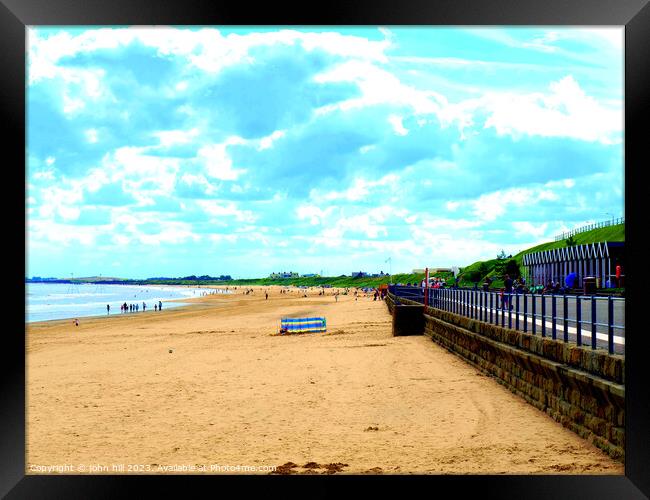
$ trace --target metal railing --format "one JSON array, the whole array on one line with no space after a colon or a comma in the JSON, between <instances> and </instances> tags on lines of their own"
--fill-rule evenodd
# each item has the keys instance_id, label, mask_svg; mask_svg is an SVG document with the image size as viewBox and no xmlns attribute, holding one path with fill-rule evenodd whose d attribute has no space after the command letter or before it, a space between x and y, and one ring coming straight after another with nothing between
<instances>
[{"instance_id":1,"label":"metal railing","mask_svg":"<svg viewBox=\"0 0 650 500\"><path fill-rule=\"evenodd\" d=\"M621 224L625 222L625 217L620 217L605 221L598 222L568 231L555 236L555 241L560 241L568 238L576 234L577 234L595 229Z\"/></svg>"},{"instance_id":2,"label":"metal railing","mask_svg":"<svg viewBox=\"0 0 650 500\"><path fill-rule=\"evenodd\" d=\"M488 323L566 342L572 342L578 345L590 345L592 349L607 349L610 354L625 354L625 298L609 296L543 294L527 293L507 293L458 288L446 288L436 289L428 288L428 302L429 306ZM397 297L424 303L425 289L420 287L393 285L388 290Z\"/></svg>"}]
</instances>

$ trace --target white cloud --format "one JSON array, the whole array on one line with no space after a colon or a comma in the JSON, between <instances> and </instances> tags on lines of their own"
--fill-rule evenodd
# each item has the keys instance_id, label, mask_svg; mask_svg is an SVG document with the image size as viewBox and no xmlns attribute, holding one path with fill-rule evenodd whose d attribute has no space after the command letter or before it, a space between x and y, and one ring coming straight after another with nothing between
<instances>
[{"instance_id":1,"label":"white cloud","mask_svg":"<svg viewBox=\"0 0 650 500\"><path fill-rule=\"evenodd\" d=\"M208 237L211 241L219 243L219 242L226 241L230 243L235 243L239 238L239 236L235 234L212 234Z\"/></svg>"},{"instance_id":2,"label":"white cloud","mask_svg":"<svg viewBox=\"0 0 650 500\"><path fill-rule=\"evenodd\" d=\"M471 114L482 109L488 112L489 116L484 125L485 128L494 128L499 135L513 135L524 134L532 136L557 137L568 137L593 142L599 141L605 144L620 143L623 126L623 110L619 107L606 107L585 93L574 78L570 75L549 85L550 92L546 94L538 93L491 92L478 99L471 99L450 107L448 118L457 119L465 126L473 124Z\"/></svg>"},{"instance_id":3,"label":"white cloud","mask_svg":"<svg viewBox=\"0 0 650 500\"><path fill-rule=\"evenodd\" d=\"M67 247L73 244L80 244L86 246L93 245L97 236L104 228L95 226L82 226L58 223L48 220L30 219L28 221L27 234L30 248L34 244L43 243L60 245Z\"/></svg>"},{"instance_id":4,"label":"white cloud","mask_svg":"<svg viewBox=\"0 0 650 500\"><path fill-rule=\"evenodd\" d=\"M153 132L152 135L158 138L161 146L167 147L178 144L186 144L190 142L199 135L199 131L196 127L190 130L174 130Z\"/></svg>"},{"instance_id":5,"label":"white cloud","mask_svg":"<svg viewBox=\"0 0 650 500\"><path fill-rule=\"evenodd\" d=\"M353 182L352 186L346 190L342 191L333 191L325 193L321 193L315 189L310 192L310 198L317 202L331 201L336 200L359 201L365 199L369 195L373 188L381 186L393 186L397 184L399 180L399 176L395 174L387 174L387 175L375 181L371 181L360 178L356 178Z\"/></svg>"},{"instance_id":6,"label":"white cloud","mask_svg":"<svg viewBox=\"0 0 650 500\"><path fill-rule=\"evenodd\" d=\"M483 221L493 221L506 213L510 205L517 207L526 206L531 206L543 200L549 200L551 201L559 199L558 195L549 189L533 188L513 188L508 190L498 191L483 195L470 203L473 207L473 214Z\"/></svg>"},{"instance_id":7,"label":"white cloud","mask_svg":"<svg viewBox=\"0 0 650 500\"><path fill-rule=\"evenodd\" d=\"M336 208L334 207L329 207L326 209L321 209L320 207L312 205L301 205L296 210L296 214L299 220L310 219L310 224L315 225L321 224L329 218L332 214Z\"/></svg>"},{"instance_id":8,"label":"white cloud","mask_svg":"<svg viewBox=\"0 0 650 500\"><path fill-rule=\"evenodd\" d=\"M142 202L147 199L146 194L170 195L174 189L176 176L180 168L180 160L177 158L146 154L150 148L126 146L119 148L103 162L117 174L113 178L124 178L124 186L126 191L132 194ZM144 183L156 185L154 189L144 189Z\"/></svg>"},{"instance_id":9,"label":"white cloud","mask_svg":"<svg viewBox=\"0 0 650 500\"><path fill-rule=\"evenodd\" d=\"M552 44L560 39L561 35L556 31L549 31L540 36L535 38L530 42L523 42L521 47L529 48L533 48L545 52L556 52L558 48Z\"/></svg>"},{"instance_id":10,"label":"white cloud","mask_svg":"<svg viewBox=\"0 0 650 500\"><path fill-rule=\"evenodd\" d=\"M531 223L526 221L519 221L511 223L517 232L517 235L530 235L534 237L539 239L545 234L548 227L548 223L544 223L537 225Z\"/></svg>"},{"instance_id":11,"label":"white cloud","mask_svg":"<svg viewBox=\"0 0 650 500\"><path fill-rule=\"evenodd\" d=\"M195 242L200 240L200 236L193 233L189 224L171 221L160 221L161 231L155 234L138 234L137 237L140 243L148 245L160 245L164 243L175 244L179 244L191 240Z\"/></svg>"},{"instance_id":12,"label":"white cloud","mask_svg":"<svg viewBox=\"0 0 650 500\"><path fill-rule=\"evenodd\" d=\"M43 171L40 171L33 174L34 179L41 180L49 180L51 181L55 179L54 173L52 170L47 170Z\"/></svg>"},{"instance_id":13,"label":"white cloud","mask_svg":"<svg viewBox=\"0 0 650 500\"><path fill-rule=\"evenodd\" d=\"M327 105L317 109L315 114L325 114L337 110L346 110L382 104L390 104L410 107L415 114L437 113L440 109L439 101L441 97L438 93L429 90L425 91L419 90L404 84L393 74L386 70L380 68L368 61L358 60L350 60L314 76L314 81L318 83L345 82L355 82L361 91L362 97L349 99L339 103Z\"/></svg>"},{"instance_id":14,"label":"white cloud","mask_svg":"<svg viewBox=\"0 0 650 500\"><path fill-rule=\"evenodd\" d=\"M371 209L363 213L359 213L349 216L342 216L331 223L327 223L321 234L325 238L335 241L341 239L348 233L363 233L368 237L374 239L380 236L388 236L388 229L384 224L388 218L392 216L404 218L409 214L407 210L386 205L382 205Z\"/></svg>"},{"instance_id":15,"label":"white cloud","mask_svg":"<svg viewBox=\"0 0 650 500\"><path fill-rule=\"evenodd\" d=\"M212 194L217 190L210 183L203 174L194 175L186 173L181 176L180 181L189 186L197 185L202 187L208 195Z\"/></svg>"},{"instance_id":16,"label":"white cloud","mask_svg":"<svg viewBox=\"0 0 650 500\"><path fill-rule=\"evenodd\" d=\"M392 125L393 129L397 135L404 136L408 134L409 130L405 128L402 121L402 117L395 115L390 115L388 118L389 123Z\"/></svg>"},{"instance_id":17,"label":"white cloud","mask_svg":"<svg viewBox=\"0 0 650 500\"><path fill-rule=\"evenodd\" d=\"M95 129L87 129L84 133L86 137L86 140L90 143L97 143L98 141L98 131Z\"/></svg>"},{"instance_id":18,"label":"white cloud","mask_svg":"<svg viewBox=\"0 0 650 500\"><path fill-rule=\"evenodd\" d=\"M245 210L239 210L234 202L224 203L214 200L198 200L197 203L205 213L215 217L235 217L236 220L240 222L254 222L256 218L251 211Z\"/></svg>"},{"instance_id":19,"label":"white cloud","mask_svg":"<svg viewBox=\"0 0 650 500\"><path fill-rule=\"evenodd\" d=\"M45 219L50 219L57 215L66 220L74 220L78 218L80 211L76 205L82 201L82 190L80 185L73 185L68 189L64 189L56 186L52 186L46 189L41 189L41 203L39 207L39 216Z\"/></svg>"},{"instance_id":20,"label":"white cloud","mask_svg":"<svg viewBox=\"0 0 650 500\"><path fill-rule=\"evenodd\" d=\"M186 58L189 63L209 73L216 73L229 66L241 63L252 63L251 49L262 46L299 44L308 52L319 49L340 57L387 62L385 52L391 45L391 40L371 41L362 37L341 34L336 32L306 33L287 29L269 33L231 34L223 36L217 28L205 28L194 30L159 26L155 27L109 28L91 29L74 36L64 31L48 37L41 37L35 28L28 28L29 76L31 84L43 78L54 78L60 70L57 64L61 58L106 49L116 49L137 42L154 49L162 56L178 56ZM185 90L184 82L179 82L180 90Z\"/></svg>"},{"instance_id":21,"label":"white cloud","mask_svg":"<svg viewBox=\"0 0 650 500\"><path fill-rule=\"evenodd\" d=\"M260 139L259 142L258 150L263 150L268 149L273 147L274 142L286 135L286 131L280 130L276 130L271 134Z\"/></svg>"},{"instance_id":22,"label":"white cloud","mask_svg":"<svg viewBox=\"0 0 650 500\"><path fill-rule=\"evenodd\" d=\"M229 145L246 144L245 140L235 136L231 136L224 143L218 144L206 145L199 149L198 154L199 158L203 161L207 172L209 176L222 180L235 180L247 170L243 169L237 169L233 168L233 163L226 150Z\"/></svg>"}]
</instances>

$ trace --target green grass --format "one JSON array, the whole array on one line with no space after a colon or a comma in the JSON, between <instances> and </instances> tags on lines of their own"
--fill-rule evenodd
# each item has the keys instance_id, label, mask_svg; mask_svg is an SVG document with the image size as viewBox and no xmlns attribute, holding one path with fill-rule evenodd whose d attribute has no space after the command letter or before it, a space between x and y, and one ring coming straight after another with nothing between
<instances>
[{"instance_id":1,"label":"green grass","mask_svg":"<svg viewBox=\"0 0 650 500\"><path fill-rule=\"evenodd\" d=\"M598 242L620 242L625 241L625 224L616 225L592 230L574 235L573 238L577 245L588 244ZM486 276L492 277L491 288L499 288L503 287L503 280L501 275L496 268L498 260L496 259L485 261L478 261L462 269L459 278L459 286L473 287L475 283L467 279L470 272L478 270L481 262L484 262L489 270ZM525 254L553 249L566 247L566 240L561 240L541 244L523 251L513 256L512 259L516 262L521 274L525 270L522 261ZM485 277L483 277L478 285L480 285Z\"/></svg>"},{"instance_id":2,"label":"green grass","mask_svg":"<svg viewBox=\"0 0 650 500\"><path fill-rule=\"evenodd\" d=\"M625 224L617 225L596 229L574 235L573 238L578 245L600 242L620 242L625 241ZM520 261L525 254L547 250L566 247L566 240L561 240L552 242L541 244L521 252L513 257Z\"/></svg>"}]
</instances>

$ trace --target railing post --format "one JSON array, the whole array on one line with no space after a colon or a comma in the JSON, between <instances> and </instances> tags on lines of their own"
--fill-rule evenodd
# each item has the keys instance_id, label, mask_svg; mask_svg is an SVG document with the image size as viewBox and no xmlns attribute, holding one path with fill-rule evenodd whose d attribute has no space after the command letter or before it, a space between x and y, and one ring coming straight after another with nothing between
<instances>
[{"instance_id":1,"label":"railing post","mask_svg":"<svg viewBox=\"0 0 650 500\"><path fill-rule=\"evenodd\" d=\"M614 354L614 333L613 331L614 319L613 299L609 295L607 299L608 303L607 305L608 309L608 350L610 354Z\"/></svg>"},{"instance_id":2,"label":"railing post","mask_svg":"<svg viewBox=\"0 0 650 500\"><path fill-rule=\"evenodd\" d=\"M471 293L473 293L473 316L472 314L473 319L478 319L478 290L475 290Z\"/></svg>"},{"instance_id":3,"label":"railing post","mask_svg":"<svg viewBox=\"0 0 650 500\"><path fill-rule=\"evenodd\" d=\"M501 328L505 327L506 325L506 312L502 305L504 304L503 300L506 299L506 293L504 290L503 295L503 297L501 297Z\"/></svg>"},{"instance_id":4,"label":"railing post","mask_svg":"<svg viewBox=\"0 0 650 500\"><path fill-rule=\"evenodd\" d=\"M528 328L527 319L528 319L527 314L527 296L525 292L524 291L523 298L523 314L524 318L523 330L525 334L528 330Z\"/></svg>"},{"instance_id":5,"label":"railing post","mask_svg":"<svg viewBox=\"0 0 650 500\"><path fill-rule=\"evenodd\" d=\"M581 307L581 296L577 294L576 299L576 325L577 343L578 347L582 345L581 326L582 321L581 318L582 314Z\"/></svg>"},{"instance_id":6,"label":"railing post","mask_svg":"<svg viewBox=\"0 0 650 500\"><path fill-rule=\"evenodd\" d=\"M512 303L511 305L512 299L512 293L508 293L508 328L512 329Z\"/></svg>"},{"instance_id":7,"label":"railing post","mask_svg":"<svg viewBox=\"0 0 650 500\"><path fill-rule=\"evenodd\" d=\"M481 292L481 296L480 294L481 300L481 308L479 312L481 313L481 321L486 321L487 315L487 310L486 306L487 304L487 300L485 297L485 292Z\"/></svg>"},{"instance_id":8,"label":"railing post","mask_svg":"<svg viewBox=\"0 0 650 500\"><path fill-rule=\"evenodd\" d=\"M563 336L564 338L564 342L568 342L568 298L566 294L564 294L563 299L563 326L564 332Z\"/></svg>"},{"instance_id":9,"label":"railing post","mask_svg":"<svg viewBox=\"0 0 650 500\"><path fill-rule=\"evenodd\" d=\"M493 319L493 308L492 310L493 302L493 298L492 293L488 291L489 299L489 323L492 323Z\"/></svg>"},{"instance_id":10,"label":"railing post","mask_svg":"<svg viewBox=\"0 0 650 500\"><path fill-rule=\"evenodd\" d=\"M534 292L531 295L532 301L531 305L532 313L532 334L535 335L536 333L536 296Z\"/></svg>"},{"instance_id":11,"label":"railing post","mask_svg":"<svg viewBox=\"0 0 650 500\"><path fill-rule=\"evenodd\" d=\"M557 312L556 297L554 293L552 296L552 339L556 341L557 335L556 320Z\"/></svg>"},{"instance_id":12,"label":"railing post","mask_svg":"<svg viewBox=\"0 0 650 500\"><path fill-rule=\"evenodd\" d=\"M541 300L541 333L542 337L546 337L545 325L546 323L546 298L544 294L540 294Z\"/></svg>"},{"instance_id":13,"label":"railing post","mask_svg":"<svg viewBox=\"0 0 650 500\"><path fill-rule=\"evenodd\" d=\"M591 346L594 351L597 347L597 341L596 328L597 316L596 297L592 295L591 298Z\"/></svg>"},{"instance_id":14,"label":"railing post","mask_svg":"<svg viewBox=\"0 0 650 500\"><path fill-rule=\"evenodd\" d=\"M515 321L515 329L519 331L519 294L518 292L516 295L515 314L516 312Z\"/></svg>"}]
</instances>

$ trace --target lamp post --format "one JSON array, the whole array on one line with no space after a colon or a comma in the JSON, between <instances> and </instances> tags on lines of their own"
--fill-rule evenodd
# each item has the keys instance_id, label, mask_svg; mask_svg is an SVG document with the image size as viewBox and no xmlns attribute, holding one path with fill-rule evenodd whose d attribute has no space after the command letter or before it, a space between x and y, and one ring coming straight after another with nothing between
<instances>
[{"instance_id":1,"label":"lamp post","mask_svg":"<svg viewBox=\"0 0 650 500\"><path fill-rule=\"evenodd\" d=\"M391 284L392 286L392 257L388 257L390 258L386 259L385 263L389 263L390 285Z\"/></svg>"}]
</instances>

